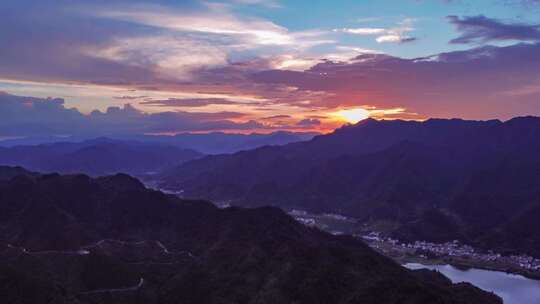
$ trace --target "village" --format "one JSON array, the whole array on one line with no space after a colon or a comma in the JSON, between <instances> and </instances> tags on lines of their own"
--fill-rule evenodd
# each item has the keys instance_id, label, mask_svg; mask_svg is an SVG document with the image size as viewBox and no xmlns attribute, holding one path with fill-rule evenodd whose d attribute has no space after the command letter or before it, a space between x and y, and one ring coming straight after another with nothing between
<instances>
[{"instance_id":1,"label":"village","mask_svg":"<svg viewBox=\"0 0 540 304\"><path fill-rule=\"evenodd\" d=\"M387 237L383 237L377 232L371 232L364 235L355 235L362 239L374 249L402 263L409 262L419 262L425 264L439 264L444 263L466 268L470 267L501 271L520 274L531 278L540 279L540 259L525 255L504 255L491 251L484 252L466 244L462 244L456 240L444 243L435 243L423 241L416 241L413 243L406 243Z\"/></svg>"}]
</instances>

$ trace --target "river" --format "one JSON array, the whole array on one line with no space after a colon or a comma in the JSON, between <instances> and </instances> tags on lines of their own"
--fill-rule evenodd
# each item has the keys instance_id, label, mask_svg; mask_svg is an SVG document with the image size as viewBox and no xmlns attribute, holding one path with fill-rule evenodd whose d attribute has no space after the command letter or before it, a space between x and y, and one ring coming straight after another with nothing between
<instances>
[{"instance_id":1,"label":"river","mask_svg":"<svg viewBox=\"0 0 540 304\"><path fill-rule=\"evenodd\" d=\"M450 265L426 265L415 263L409 263L404 266L410 269L417 269L426 268L439 271L455 283L462 282L468 282L484 290L493 292L503 298L504 304L540 304L540 281L526 278L520 275L510 274L502 272L477 269L460 270Z\"/></svg>"}]
</instances>

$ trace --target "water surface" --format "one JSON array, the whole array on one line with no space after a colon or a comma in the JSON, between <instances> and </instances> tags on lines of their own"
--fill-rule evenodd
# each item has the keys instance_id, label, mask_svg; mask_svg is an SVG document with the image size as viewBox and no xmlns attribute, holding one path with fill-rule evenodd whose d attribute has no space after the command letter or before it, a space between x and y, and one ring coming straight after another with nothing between
<instances>
[{"instance_id":1,"label":"water surface","mask_svg":"<svg viewBox=\"0 0 540 304\"><path fill-rule=\"evenodd\" d=\"M410 269L419 269L426 268L439 271L455 283L462 282L468 282L484 290L493 292L503 298L504 304L540 304L540 281L526 278L520 275L509 274L502 272L477 269L460 270L450 265L426 265L415 263L409 263L404 266Z\"/></svg>"}]
</instances>

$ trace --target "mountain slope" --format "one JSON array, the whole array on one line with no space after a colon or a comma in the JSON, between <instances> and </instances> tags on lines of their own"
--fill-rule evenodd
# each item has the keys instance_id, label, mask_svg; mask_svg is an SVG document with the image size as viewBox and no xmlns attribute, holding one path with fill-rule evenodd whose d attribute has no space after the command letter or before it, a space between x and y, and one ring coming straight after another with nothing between
<instances>
[{"instance_id":1,"label":"mountain slope","mask_svg":"<svg viewBox=\"0 0 540 304\"><path fill-rule=\"evenodd\" d=\"M425 279L436 274L423 274L407 270L373 251L362 243L349 237L336 237L300 224L278 209L268 207L256 209L219 209L205 201L188 201L147 189L137 180L125 175L118 175L93 179L83 175L63 176L55 174L38 176L23 175L0 183L0 239L4 241L0 248L0 294L10 303L32 303L37 300L52 303L380 303L487 303L501 303L500 299L466 284L453 285L445 279Z\"/></svg>"},{"instance_id":2,"label":"mountain slope","mask_svg":"<svg viewBox=\"0 0 540 304\"><path fill-rule=\"evenodd\" d=\"M162 187L183 191L186 197L201 198L224 201L243 206L273 205L288 209L301 209L317 212L333 212L355 217L366 223L377 221L393 221L397 228L391 232L403 239L423 239L438 241L457 239L486 246L497 229L506 230L511 220L531 205L540 202L540 118L522 117L505 122L495 121L434 120L422 122L365 120L356 125L344 127L329 135L319 136L308 142L295 143L280 147L267 147L229 155L211 156L187 163L167 172L162 179ZM540 243L525 246L502 242L492 249L523 251L540 257ZM431 225L431 230L441 233L419 234L426 222L428 212L435 212L445 218L440 223L450 230Z\"/></svg>"}]
</instances>

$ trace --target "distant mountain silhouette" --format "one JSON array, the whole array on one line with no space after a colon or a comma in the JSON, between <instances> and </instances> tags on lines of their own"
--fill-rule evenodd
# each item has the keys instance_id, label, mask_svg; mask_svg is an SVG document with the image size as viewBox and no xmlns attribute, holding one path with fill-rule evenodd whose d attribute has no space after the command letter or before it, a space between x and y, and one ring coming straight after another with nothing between
<instances>
[{"instance_id":1,"label":"distant mountain silhouette","mask_svg":"<svg viewBox=\"0 0 540 304\"><path fill-rule=\"evenodd\" d=\"M28 171L21 167L14 167L0 166L0 181L6 181L18 176L35 176L39 174L37 173L36 173Z\"/></svg>"},{"instance_id":2,"label":"distant mountain silhouette","mask_svg":"<svg viewBox=\"0 0 540 304\"><path fill-rule=\"evenodd\" d=\"M210 156L186 163L165 173L162 180L162 187L184 190L186 197L228 201L239 206L258 206L269 205L320 212L333 212L355 217L366 223L390 221L397 225L388 233L406 240L444 241L458 239L481 246L506 252L526 252L540 257L540 234L534 232L540 229L540 222L532 218L540 209L540 117L520 117L505 122L432 119L422 122L393 120L383 121L368 119L357 124L343 127L331 134L318 136L308 142L295 143L280 147L265 147L229 155Z\"/></svg>"},{"instance_id":3,"label":"distant mountain silhouette","mask_svg":"<svg viewBox=\"0 0 540 304\"><path fill-rule=\"evenodd\" d=\"M267 134L234 134L218 132L206 133L183 133L172 136L164 135L115 135L113 139L124 141L133 141L152 144L157 144L177 147L183 149L190 149L206 154L234 153L243 150L247 150L268 145L282 145L294 142L309 140L313 138L318 133L308 132L292 132L279 131ZM11 147L25 145L38 145L55 143L60 142L80 142L94 139L93 138L83 137L63 137L47 136L45 137L35 137L8 139L0 142L0 147Z\"/></svg>"},{"instance_id":4,"label":"distant mountain silhouette","mask_svg":"<svg viewBox=\"0 0 540 304\"><path fill-rule=\"evenodd\" d=\"M22 166L31 170L46 172L77 173L84 173L92 175L102 175L116 173L144 174L150 172L157 172L169 167L178 165L186 161L201 157L201 153L192 150L159 144L149 144L132 141L122 141L103 138L90 140L76 143L64 142L31 146L18 146L7 148L0 148L0 164Z\"/></svg>"},{"instance_id":5,"label":"distant mountain silhouette","mask_svg":"<svg viewBox=\"0 0 540 304\"><path fill-rule=\"evenodd\" d=\"M138 180L122 174L94 179L84 175L61 176L57 174L38 175L21 171L21 175L0 182L0 291L3 303L167 303L314 303L419 304L427 303L456 304L501 304L500 298L464 283L454 284L436 272L407 270L373 251L361 242L350 237L337 237L300 224L277 208L240 209L236 208L218 209L208 202L184 200L145 188ZM11 174L13 169L0 166L0 176Z\"/></svg>"}]
</instances>

